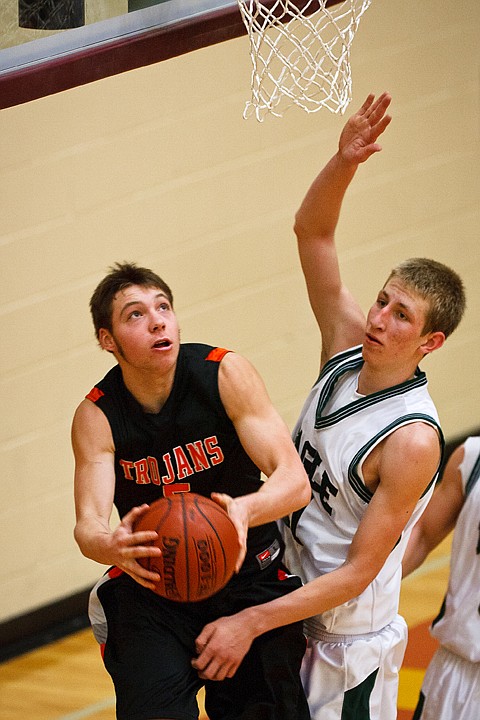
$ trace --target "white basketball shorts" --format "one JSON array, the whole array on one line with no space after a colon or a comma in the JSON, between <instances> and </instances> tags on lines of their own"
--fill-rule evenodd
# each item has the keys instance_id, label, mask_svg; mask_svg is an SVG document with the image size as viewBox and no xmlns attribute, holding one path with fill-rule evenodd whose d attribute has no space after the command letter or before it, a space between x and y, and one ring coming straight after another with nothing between
<instances>
[{"instance_id":1,"label":"white basketball shorts","mask_svg":"<svg viewBox=\"0 0 480 720\"><path fill-rule=\"evenodd\" d=\"M440 646L432 659L424 676L420 698L414 717L420 720L476 720L480 717L480 663L474 663L459 656Z\"/></svg>"},{"instance_id":2,"label":"white basketball shorts","mask_svg":"<svg viewBox=\"0 0 480 720\"><path fill-rule=\"evenodd\" d=\"M406 623L400 615L395 620L380 631L363 635L340 636L324 633L314 638L308 637L308 643L302 666L302 679L309 704L312 720L397 720L398 676L405 652L408 634ZM308 635L308 620L305 628Z\"/></svg>"}]
</instances>

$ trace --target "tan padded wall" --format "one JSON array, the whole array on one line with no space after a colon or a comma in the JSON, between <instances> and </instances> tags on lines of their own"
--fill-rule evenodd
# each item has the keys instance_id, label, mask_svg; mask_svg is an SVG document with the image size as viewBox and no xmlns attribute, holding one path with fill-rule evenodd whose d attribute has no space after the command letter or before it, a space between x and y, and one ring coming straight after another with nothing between
<instances>
[{"instance_id":1,"label":"tan padded wall","mask_svg":"<svg viewBox=\"0 0 480 720\"><path fill-rule=\"evenodd\" d=\"M0 112L0 260L2 271L0 306L2 346L0 372L2 399L0 513L0 622L88 587L104 569L81 556L73 540L72 459L69 434L74 408L110 366L112 360L96 347L88 311L89 295L110 264L117 260L133 260L152 267L172 285L184 340L224 345L248 356L262 373L276 407L291 428L318 368L318 334L307 303L292 230L293 215L313 177L332 154L344 119L325 110L311 116L292 108L283 119L243 120L242 110L249 93L250 62L246 37ZM432 256L455 267L465 279L469 305L464 323L443 349L424 363L448 440L479 427L480 394L476 359L479 345L479 88L478 39L480 4L475 0L440 3L436 0L376 0L363 19L352 49L354 96L348 114L358 107L368 92L391 91L393 121L383 140L384 151L360 169L346 201L337 236L345 278L366 311L394 262L412 255Z\"/></svg>"}]
</instances>

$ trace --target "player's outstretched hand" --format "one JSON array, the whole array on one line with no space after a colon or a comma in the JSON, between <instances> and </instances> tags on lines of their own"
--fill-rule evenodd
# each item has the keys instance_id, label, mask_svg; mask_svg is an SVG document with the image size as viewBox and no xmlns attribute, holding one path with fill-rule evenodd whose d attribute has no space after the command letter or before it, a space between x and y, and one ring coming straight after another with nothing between
<instances>
[{"instance_id":1,"label":"player's outstretched hand","mask_svg":"<svg viewBox=\"0 0 480 720\"><path fill-rule=\"evenodd\" d=\"M200 678L209 680L220 681L233 676L250 648L254 638L250 635L245 624L241 619L241 612L234 616L221 618L205 626L196 640L196 646L198 657L192 660L192 665L198 672Z\"/></svg>"},{"instance_id":2,"label":"player's outstretched hand","mask_svg":"<svg viewBox=\"0 0 480 720\"><path fill-rule=\"evenodd\" d=\"M134 523L145 513L149 506L145 503L144 505L132 508L122 519L120 523L111 535L112 555L115 559L114 564L120 569L131 576L139 584L150 589L154 589L155 585L160 579L158 573L152 572L142 567L137 560L142 557L152 557L161 555L160 548L150 545L151 541L156 539L157 535L156 531L144 531L134 532Z\"/></svg>"},{"instance_id":3,"label":"player's outstretched hand","mask_svg":"<svg viewBox=\"0 0 480 720\"><path fill-rule=\"evenodd\" d=\"M376 101L373 94L369 95L358 112L349 119L342 131L339 142L339 151L343 159L352 164L358 164L364 162L373 154L381 150L381 146L376 141L385 130L391 121L391 117L385 113L391 103L391 96L384 91Z\"/></svg>"}]
</instances>

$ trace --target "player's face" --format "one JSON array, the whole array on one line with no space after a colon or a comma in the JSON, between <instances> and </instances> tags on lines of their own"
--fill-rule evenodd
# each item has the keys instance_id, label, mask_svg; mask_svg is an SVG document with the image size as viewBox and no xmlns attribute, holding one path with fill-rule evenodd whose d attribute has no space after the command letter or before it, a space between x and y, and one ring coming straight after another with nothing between
<instances>
[{"instance_id":1,"label":"player's face","mask_svg":"<svg viewBox=\"0 0 480 720\"><path fill-rule=\"evenodd\" d=\"M178 356L180 340L178 322L170 302L162 290L155 288L149 288L133 285L117 293L112 304L112 333L102 329L100 336L102 347L114 353L120 363L124 362L139 369L168 372L175 363Z\"/></svg>"},{"instance_id":2,"label":"player's face","mask_svg":"<svg viewBox=\"0 0 480 720\"><path fill-rule=\"evenodd\" d=\"M379 293L376 301L368 313L363 350L365 360L386 363L394 363L399 367L414 365L419 362L426 352L425 348L428 344L429 334L423 334L428 307L427 301L408 288L397 278L392 278Z\"/></svg>"}]
</instances>

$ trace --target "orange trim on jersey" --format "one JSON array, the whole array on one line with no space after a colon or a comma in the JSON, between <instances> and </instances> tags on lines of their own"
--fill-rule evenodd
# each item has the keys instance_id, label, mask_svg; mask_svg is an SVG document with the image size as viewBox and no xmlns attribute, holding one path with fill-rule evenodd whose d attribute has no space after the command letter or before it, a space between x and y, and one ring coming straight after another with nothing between
<instances>
[{"instance_id":1,"label":"orange trim on jersey","mask_svg":"<svg viewBox=\"0 0 480 720\"><path fill-rule=\"evenodd\" d=\"M219 362L224 358L227 353L231 352L230 350L222 348L213 348L207 356L206 359L214 362Z\"/></svg>"},{"instance_id":2,"label":"orange trim on jersey","mask_svg":"<svg viewBox=\"0 0 480 720\"><path fill-rule=\"evenodd\" d=\"M96 387L95 387L86 395L86 399L88 399L92 401L92 402L96 402L98 399L104 395L103 391Z\"/></svg>"},{"instance_id":3,"label":"orange trim on jersey","mask_svg":"<svg viewBox=\"0 0 480 720\"><path fill-rule=\"evenodd\" d=\"M108 575L110 579L113 579L118 577L122 575L124 573L121 569L116 566L112 566L107 572Z\"/></svg>"}]
</instances>

